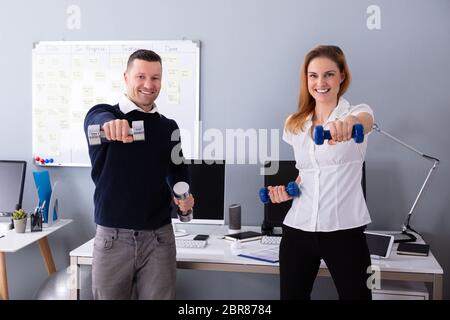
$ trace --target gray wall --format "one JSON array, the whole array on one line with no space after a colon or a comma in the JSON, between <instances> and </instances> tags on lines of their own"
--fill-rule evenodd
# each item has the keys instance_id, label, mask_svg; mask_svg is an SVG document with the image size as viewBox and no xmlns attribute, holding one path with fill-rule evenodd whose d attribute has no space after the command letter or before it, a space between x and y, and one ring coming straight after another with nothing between
<instances>
[{"instance_id":1,"label":"gray wall","mask_svg":"<svg viewBox=\"0 0 450 320\"><path fill-rule=\"evenodd\" d=\"M58 1L43 0L6 2L0 5L0 69L3 73L0 82L1 97L0 159L27 159L29 164L24 201L25 209L31 210L38 201L31 172L37 168L31 163L31 50L33 42L43 40L123 40L198 39L202 41L201 66L201 116L204 128L280 129L286 116L295 110L298 92L299 68L305 52L317 44L337 44L345 50L353 75L353 84L346 96L353 103L368 103L375 111L376 120L385 130L442 161L412 219L413 226L423 234L446 273L450 267L449 247L450 239L450 199L446 185L450 176L450 136L446 131L450 114L450 98L448 85L450 46L450 2L446 0L304 1L219 0L111 1ZM373 222L371 229L399 229L431 164L377 134L372 134L367 159L368 202ZM63 184L62 211L64 216L73 219L74 223L49 237L57 267L62 268L69 264L68 252L91 238L94 232L92 194L93 186L88 168L50 168L51 178ZM178 292L180 298L278 298L278 278L274 276L191 271L181 270L179 274ZM259 226L263 217L263 207L254 194L264 181L259 174L259 165L229 165L227 173L226 205L237 202L243 205L243 224ZM14 254L6 254L11 299L29 299L47 276L36 244ZM69 30L66 26L67 8L71 3L81 7L81 30ZM366 8L373 3L381 7L381 30L368 30ZM331 280L322 279L316 282L314 297L335 299L336 295ZM280 159L291 159L294 155L286 143L280 142ZM450 298L450 281L444 276L444 297Z\"/></svg>"}]
</instances>

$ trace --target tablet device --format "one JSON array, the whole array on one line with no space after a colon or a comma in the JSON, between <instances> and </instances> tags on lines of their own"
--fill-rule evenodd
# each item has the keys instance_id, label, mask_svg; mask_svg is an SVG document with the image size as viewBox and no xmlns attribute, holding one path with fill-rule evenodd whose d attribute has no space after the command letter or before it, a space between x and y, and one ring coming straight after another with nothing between
<instances>
[{"instance_id":1,"label":"tablet device","mask_svg":"<svg viewBox=\"0 0 450 320\"><path fill-rule=\"evenodd\" d=\"M366 239L371 257L376 258L389 258L392 248L394 241L394 236L392 235L385 234L368 231L365 231Z\"/></svg>"}]
</instances>

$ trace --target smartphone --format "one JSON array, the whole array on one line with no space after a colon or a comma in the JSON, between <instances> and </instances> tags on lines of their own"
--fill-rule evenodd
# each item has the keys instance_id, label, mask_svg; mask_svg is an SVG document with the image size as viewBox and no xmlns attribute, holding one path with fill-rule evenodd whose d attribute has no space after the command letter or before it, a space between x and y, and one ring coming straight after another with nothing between
<instances>
[{"instance_id":1,"label":"smartphone","mask_svg":"<svg viewBox=\"0 0 450 320\"><path fill-rule=\"evenodd\" d=\"M207 240L209 237L209 235L203 234L199 234L197 235L192 239L195 240Z\"/></svg>"}]
</instances>

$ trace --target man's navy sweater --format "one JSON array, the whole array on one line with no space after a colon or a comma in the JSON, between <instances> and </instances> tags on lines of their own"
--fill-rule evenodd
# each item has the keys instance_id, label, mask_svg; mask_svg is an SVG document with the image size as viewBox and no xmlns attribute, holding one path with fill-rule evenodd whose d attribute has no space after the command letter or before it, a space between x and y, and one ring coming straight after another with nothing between
<instances>
[{"instance_id":1,"label":"man's navy sweater","mask_svg":"<svg viewBox=\"0 0 450 320\"><path fill-rule=\"evenodd\" d=\"M95 222L100 225L108 227L140 230L147 229L153 230L171 222L172 202L172 194L170 189L178 181L190 182L186 165L182 163L178 165L174 164L171 158L172 149L181 141L171 141L172 133L178 129L176 122L157 113L146 113L134 110L126 114L121 112L118 105L114 106L103 104L95 106L88 111L84 124L84 130L87 135L87 127L92 124L102 124L114 119L126 119L132 127L132 121L144 120L145 140L125 144L121 142L110 142L88 147L92 166L91 176L95 185L94 201L95 209ZM182 156L181 147L178 155Z\"/></svg>"}]
</instances>

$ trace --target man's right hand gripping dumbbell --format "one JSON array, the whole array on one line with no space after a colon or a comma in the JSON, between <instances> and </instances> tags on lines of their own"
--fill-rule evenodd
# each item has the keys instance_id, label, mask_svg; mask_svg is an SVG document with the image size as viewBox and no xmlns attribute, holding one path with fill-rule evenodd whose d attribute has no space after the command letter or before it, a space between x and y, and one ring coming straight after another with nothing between
<instances>
[{"instance_id":1,"label":"man's right hand gripping dumbbell","mask_svg":"<svg viewBox=\"0 0 450 320\"><path fill-rule=\"evenodd\" d=\"M271 203L281 203L292 199L300 196L301 192L298 186L301 180L299 175L295 181L296 182L290 182L287 187L283 185L275 186L269 186L266 188L261 188L259 193L260 199L263 203L268 203L270 198Z\"/></svg>"},{"instance_id":2,"label":"man's right hand gripping dumbbell","mask_svg":"<svg viewBox=\"0 0 450 320\"><path fill-rule=\"evenodd\" d=\"M130 128L128 121L124 119L117 119L104 123L100 129L100 125L88 125L88 137L89 145L98 145L103 142L110 141L120 141L124 143L130 143L134 141L145 141L145 134L143 121L132 121L132 128Z\"/></svg>"}]
</instances>

